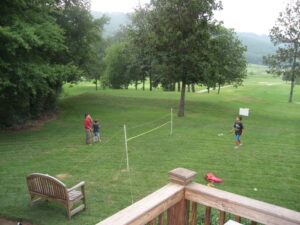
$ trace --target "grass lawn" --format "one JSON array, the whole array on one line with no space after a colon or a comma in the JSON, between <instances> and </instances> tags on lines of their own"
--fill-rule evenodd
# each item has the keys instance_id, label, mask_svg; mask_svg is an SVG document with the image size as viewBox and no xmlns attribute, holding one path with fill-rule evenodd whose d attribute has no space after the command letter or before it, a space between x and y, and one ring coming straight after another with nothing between
<instances>
[{"instance_id":1,"label":"grass lawn","mask_svg":"<svg viewBox=\"0 0 300 225\"><path fill-rule=\"evenodd\" d=\"M94 86L86 83L70 88L66 87L64 94L60 101L60 111L57 119L48 122L39 130L5 133L0 133L0 216L30 221L40 225L54 225L70 224L91 225L96 223L154 191L168 182L167 172L177 167L183 167L199 172L195 182L207 184L202 175L211 172L224 180L223 184L217 184L217 188L292 209L300 212L300 156L299 152L300 140L300 104L288 104L289 85L280 80L264 73L261 67L250 66L249 77L241 88L223 88L218 96L214 90L210 94L187 93L186 117L182 118L174 117L174 133L169 137L169 126L165 126L153 132L129 142L130 173L121 171L126 167L124 145L123 124L127 125L129 138L160 125L168 121L170 108L173 107L176 113L179 100L179 92L146 91L124 90L106 90L94 91ZM66 174L61 180L70 187L82 180L86 181L87 201L88 209L78 214L68 221L65 209L56 203L48 202L39 203L32 208L28 208L28 196L25 178L31 172L47 173L53 176ZM234 149L234 136L230 134L219 137L217 133L224 133L231 129L239 107L250 107L250 117L243 119L245 127L244 146L239 149ZM94 119L100 119L103 142L88 146L84 144L83 116L85 112L90 112ZM300 102L300 87L296 85L294 100Z\"/></svg>"}]
</instances>

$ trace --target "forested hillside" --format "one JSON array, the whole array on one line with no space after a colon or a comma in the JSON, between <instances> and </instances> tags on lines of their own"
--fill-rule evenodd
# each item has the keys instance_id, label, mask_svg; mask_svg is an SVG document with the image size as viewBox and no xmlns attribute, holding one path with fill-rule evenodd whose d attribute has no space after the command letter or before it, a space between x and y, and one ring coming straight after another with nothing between
<instances>
[{"instance_id":1,"label":"forested hillside","mask_svg":"<svg viewBox=\"0 0 300 225\"><path fill-rule=\"evenodd\" d=\"M247 46L247 51L245 54L246 58L249 63L258 64L262 64L262 57L269 54L273 54L274 53L276 49L272 43L271 44L270 38L266 35L260 35L253 33L237 33L238 37L242 42L243 44Z\"/></svg>"},{"instance_id":2,"label":"forested hillside","mask_svg":"<svg viewBox=\"0 0 300 225\"><path fill-rule=\"evenodd\" d=\"M247 46L247 51L245 54L248 63L257 64L262 64L262 57L266 55L271 54L275 52L275 48L267 35L260 35L253 33L241 33L237 33L239 39L241 40L243 44ZM119 12L110 13L92 12L92 14L95 18L99 18L104 14L110 18L110 22L105 27L104 36L111 36L115 34L120 27L120 25L125 25L129 23L129 19L128 14Z\"/></svg>"}]
</instances>

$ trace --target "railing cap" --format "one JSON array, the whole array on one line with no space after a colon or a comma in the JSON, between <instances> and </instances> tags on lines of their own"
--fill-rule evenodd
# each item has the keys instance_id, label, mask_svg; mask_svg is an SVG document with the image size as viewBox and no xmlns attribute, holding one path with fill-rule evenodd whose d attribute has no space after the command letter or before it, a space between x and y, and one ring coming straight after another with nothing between
<instances>
[{"instance_id":1,"label":"railing cap","mask_svg":"<svg viewBox=\"0 0 300 225\"><path fill-rule=\"evenodd\" d=\"M196 172L183 168L177 168L172 170L168 173L168 174L172 182L177 183L182 185L186 185L190 183L197 174Z\"/></svg>"}]
</instances>

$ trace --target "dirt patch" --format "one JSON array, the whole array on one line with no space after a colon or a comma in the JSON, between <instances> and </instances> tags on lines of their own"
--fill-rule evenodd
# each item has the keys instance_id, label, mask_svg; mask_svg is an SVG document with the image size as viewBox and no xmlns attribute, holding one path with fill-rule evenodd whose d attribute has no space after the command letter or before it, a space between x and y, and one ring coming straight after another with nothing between
<instances>
[{"instance_id":1,"label":"dirt patch","mask_svg":"<svg viewBox=\"0 0 300 225\"><path fill-rule=\"evenodd\" d=\"M270 86L274 85L278 85L278 83L270 82L259 82L259 84Z\"/></svg>"},{"instance_id":2,"label":"dirt patch","mask_svg":"<svg viewBox=\"0 0 300 225\"><path fill-rule=\"evenodd\" d=\"M106 203L112 205L116 203L115 201L111 200L107 200Z\"/></svg>"},{"instance_id":3,"label":"dirt patch","mask_svg":"<svg viewBox=\"0 0 300 225\"><path fill-rule=\"evenodd\" d=\"M197 93L205 93L209 91L206 89L205 90L201 90L196 92ZM233 85L225 85L227 86L222 86L221 89L226 88L233 87ZM213 90L212 88L211 90ZM217 91L217 88L216 89Z\"/></svg>"},{"instance_id":4,"label":"dirt patch","mask_svg":"<svg viewBox=\"0 0 300 225\"><path fill-rule=\"evenodd\" d=\"M72 176L72 175L65 173L61 173L63 174L57 174L56 177L62 179L71 178Z\"/></svg>"},{"instance_id":5,"label":"dirt patch","mask_svg":"<svg viewBox=\"0 0 300 225\"><path fill-rule=\"evenodd\" d=\"M97 186L97 183L93 181L90 181L86 183L90 184L88 185L91 186Z\"/></svg>"},{"instance_id":6,"label":"dirt patch","mask_svg":"<svg viewBox=\"0 0 300 225\"><path fill-rule=\"evenodd\" d=\"M26 131L33 131L40 130L44 125L46 123L57 118L57 113L53 113L49 114L46 114L42 116L37 120L30 120L25 123L26 124L18 125L14 125L11 127L0 130L0 133L5 133L9 132L14 133Z\"/></svg>"},{"instance_id":7,"label":"dirt patch","mask_svg":"<svg viewBox=\"0 0 300 225\"><path fill-rule=\"evenodd\" d=\"M260 98L249 96L235 96L237 97L224 98L224 101L236 101L251 102L260 102L261 100Z\"/></svg>"},{"instance_id":8,"label":"dirt patch","mask_svg":"<svg viewBox=\"0 0 300 225\"><path fill-rule=\"evenodd\" d=\"M4 218L5 217L0 217L0 225L15 225L18 223L16 222L21 222L22 225L35 225L35 224L27 222L19 221L12 220Z\"/></svg>"}]
</instances>

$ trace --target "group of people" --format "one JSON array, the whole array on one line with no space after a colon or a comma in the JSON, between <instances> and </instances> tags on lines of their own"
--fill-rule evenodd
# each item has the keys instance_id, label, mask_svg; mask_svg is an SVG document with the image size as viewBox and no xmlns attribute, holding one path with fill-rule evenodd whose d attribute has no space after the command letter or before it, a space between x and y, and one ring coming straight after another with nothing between
<instances>
[{"instance_id":1,"label":"group of people","mask_svg":"<svg viewBox=\"0 0 300 225\"><path fill-rule=\"evenodd\" d=\"M95 142L101 142L100 133L100 125L98 120L93 120L90 114L86 112L84 122L84 127L86 135L86 144L90 145Z\"/></svg>"},{"instance_id":2,"label":"group of people","mask_svg":"<svg viewBox=\"0 0 300 225\"><path fill-rule=\"evenodd\" d=\"M100 133L100 125L98 120L93 120L90 114L86 112L84 122L84 127L86 135L86 144L90 145L91 144L95 142L101 142ZM236 144L235 148L238 148L243 145L242 144L240 139L244 134L244 127L241 121L243 117L239 116L238 116L233 126L233 130L235 131L235 140Z\"/></svg>"}]
</instances>

